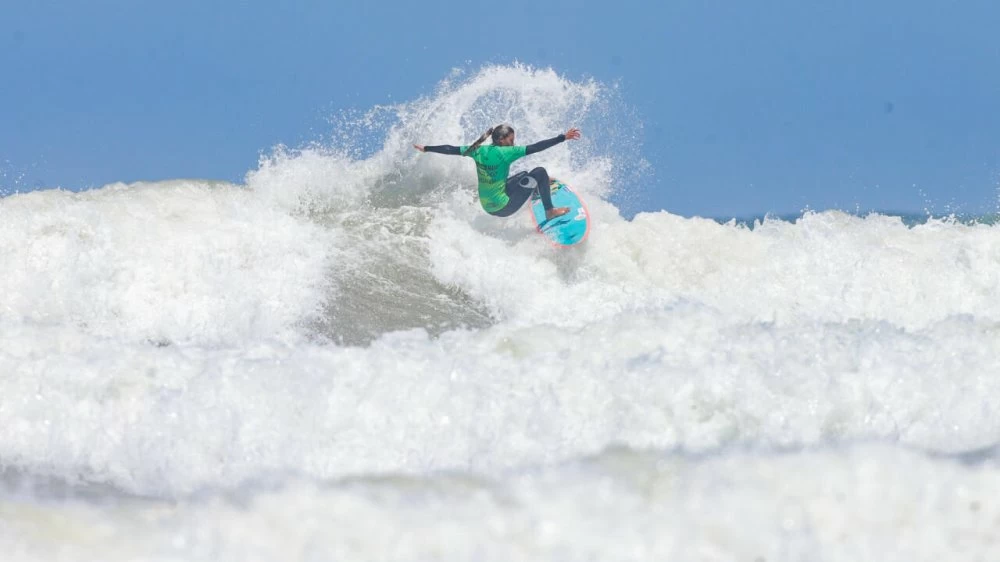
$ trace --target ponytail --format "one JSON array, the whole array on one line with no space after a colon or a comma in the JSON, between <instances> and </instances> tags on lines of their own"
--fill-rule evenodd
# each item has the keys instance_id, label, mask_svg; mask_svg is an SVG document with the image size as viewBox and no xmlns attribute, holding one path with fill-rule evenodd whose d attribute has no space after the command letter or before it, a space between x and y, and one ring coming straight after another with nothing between
<instances>
[{"instance_id":1,"label":"ponytail","mask_svg":"<svg viewBox=\"0 0 1000 562\"><path fill-rule=\"evenodd\" d=\"M462 156L467 156L471 153L478 149L487 138L491 136L494 131L494 127L491 127L482 135L471 145L463 152Z\"/></svg>"}]
</instances>

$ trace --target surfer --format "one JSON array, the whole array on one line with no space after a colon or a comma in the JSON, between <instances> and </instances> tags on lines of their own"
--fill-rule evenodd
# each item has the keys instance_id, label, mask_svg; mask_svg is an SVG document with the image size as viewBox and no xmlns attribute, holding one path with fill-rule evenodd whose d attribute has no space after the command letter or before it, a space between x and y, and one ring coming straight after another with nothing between
<instances>
[{"instance_id":1,"label":"surfer","mask_svg":"<svg viewBox=\"0 0 1000 562\"><path fill-rule=\"evenodd\" d=\"M543 167L537 167L529 172L522 171L508 178L511 164L519 158L539 152L567 140L579 139L581 134L578 128L571 128L564 134L526 146L515 145L515 131L511 126L503 124L489 129L471 145L458 147L449 145L428 146L413 144L418 151L472 157L476 164L478 179L478 192L482 207L489 214L500 217L508 217L521 208L533 192L537 191L541 197L547 220L566 214L570 207L554 208L551 198L549 175ZM492 138L492 145L481 146L488 136Z\"/></svg>"}]
</instances>

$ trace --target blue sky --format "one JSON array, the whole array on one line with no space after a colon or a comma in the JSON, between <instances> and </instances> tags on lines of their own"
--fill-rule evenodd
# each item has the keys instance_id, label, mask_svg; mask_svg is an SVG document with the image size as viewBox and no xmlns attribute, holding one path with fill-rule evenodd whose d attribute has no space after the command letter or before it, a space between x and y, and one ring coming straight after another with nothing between
<instances>
[{"instance_id":1,"label":"blue sky","mask_svg":"<svg viewBox=\"0 0 1000 562\"><path fill-rule=\"evenodd\" d=\"M695 1L656 3L642 0L513 3L411 2L193 1L36 0L0 6L0 188L93 187L111 182L194 177L239 181L276 144L298 145L324 137L331 114L429 95L450 70L517 61L553 69L569 78L621 83L624 98L644 124L642 154L653 165L652 174L641 187L643 207L699 216L736 216L827 208L980 213L997 211L1000 188L1000 42L996 41L1000 4L984 0L946 1Z\"/></svg>"}]
</instances>

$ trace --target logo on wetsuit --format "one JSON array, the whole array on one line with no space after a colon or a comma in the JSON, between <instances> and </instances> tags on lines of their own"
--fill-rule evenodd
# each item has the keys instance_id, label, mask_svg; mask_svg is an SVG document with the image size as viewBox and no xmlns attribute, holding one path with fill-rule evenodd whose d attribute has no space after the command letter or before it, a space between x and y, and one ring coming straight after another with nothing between
<instances>
[{"instance_id":1,"label":"logo on wetsuit","mask_svg":"<svg viewBox=\"0 0 1000 562\"><path fill-rule=\"evenodd\" d=\"M486 165L480 163L478 170L479 179L483 181L492 182L503 178L498 178L496 177L499 167L498 165Z\"/></svg>"}]
</instances>

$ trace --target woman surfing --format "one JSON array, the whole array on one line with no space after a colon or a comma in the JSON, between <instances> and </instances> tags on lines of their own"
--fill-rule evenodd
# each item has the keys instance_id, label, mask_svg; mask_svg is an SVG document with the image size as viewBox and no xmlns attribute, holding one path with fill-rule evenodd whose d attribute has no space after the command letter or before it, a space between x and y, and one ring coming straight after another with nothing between
<instances>
[{"instance_id":1,"label":"woman surfing","mask_svg":"<svg viewBox=\"0 0 1000 562\"><path fill-rule=\"evenodd\" d=\"M546 170L540 167L508 177L511 164L518 159L541 151L567 140L579 139L581 134L578 128L571 128L564 134L526 146L515 145L515 131L511 126L504 124L489 129L470 146L439 145L435 146L413 145L418 151L454 155L469 156L475 161L478 175L478 191L481 204L486 213L499 217L508 217L521 208L533 192L537 191L542 201L547 220L566 214L570 207L553 207L549 187L550 179ZM483 146L486 137L491 137L492 144Z\"/></svg>"}]
</instances>

